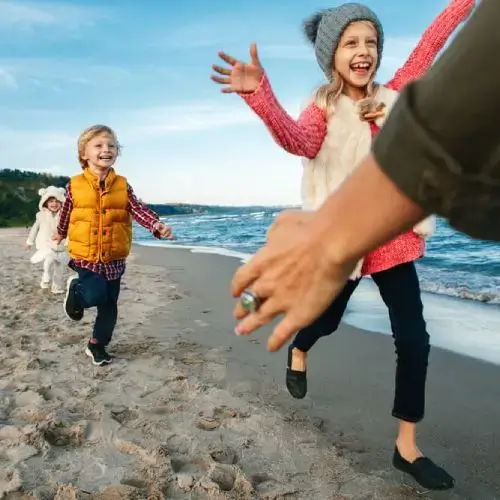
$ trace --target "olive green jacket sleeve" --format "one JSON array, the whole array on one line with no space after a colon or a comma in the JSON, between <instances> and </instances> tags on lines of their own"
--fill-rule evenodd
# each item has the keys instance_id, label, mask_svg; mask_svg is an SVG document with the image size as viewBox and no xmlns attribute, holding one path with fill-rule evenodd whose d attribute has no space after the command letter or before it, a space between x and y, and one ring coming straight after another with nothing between
<instances>
[{"instance_id":1,"label":"olive green jacket sleeve","mask_svg":"<svg viewBox=\"0 0 500 500\"><path fill-rule=\"evenodd\" d=\"M477 9L449 47L425 76L404 89L373 145L373 153L380 167L405 194L428 213L434 213L448 219L452 226L476 238L500 240L500 0L481 0Z\"/></svg>"}]
</instances>

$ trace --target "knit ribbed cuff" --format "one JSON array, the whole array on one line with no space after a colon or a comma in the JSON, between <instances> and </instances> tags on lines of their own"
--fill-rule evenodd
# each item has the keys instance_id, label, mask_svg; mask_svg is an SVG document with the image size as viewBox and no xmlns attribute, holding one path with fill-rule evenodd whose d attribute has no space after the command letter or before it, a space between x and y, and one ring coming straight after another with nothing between
<instances>
[{"instance_id":1,"label":"knit ribbed cuff","mask_svg":"<svg viewBox=\"0 0 500 500\"><path fill-rule=\"evenodd\" d=\"M237 93L247 104L250 108L254 110L258 116L262 116L267 111L270 100L270 94L272 98L272 92L269 80L266 74L264 72L257 88L253 92L241 93Z\"/></svg>"}]
</instances>

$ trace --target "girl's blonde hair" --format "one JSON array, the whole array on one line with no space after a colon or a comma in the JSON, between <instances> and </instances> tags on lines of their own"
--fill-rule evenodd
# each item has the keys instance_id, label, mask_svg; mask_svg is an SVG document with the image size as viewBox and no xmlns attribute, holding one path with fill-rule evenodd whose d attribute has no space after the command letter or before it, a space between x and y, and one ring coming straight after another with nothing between
<instances>
[{"instance_id":1,"label":"girl's blonde hair","mask_svg":"<svg viewBox=\"0 0 500 500\"><path fill-rule=\"evenodd\" d=\"M330 118L334 111L336 102L343 92L345 83L341 75L337 70L333 69L331 81L321 86L315 93L314 101L317 106L324 111L326 116ZM374 97L380 85L374 82L374 74L366 86L366 97L358 103L361 115L374 111L375 105ZM369 21L359 21L370 26L375 30L376 29L373 23Z\"/></svg>"},{"instance_id":2,"label":"girl's blonde hair","mask_svg":"<svg viewBox=\"0 0 500 500\"><path fill-rule=\"evenodd\" d=\"M111 136L114 140L116 144L117 151L117 155L120 155L121 147L118 141L117 136L113 129L107 126L103 125L94 125L84 130L80 135L77 142L78 152L78 159L80 163L82 169L87 168L87 161L83 158L87 144L94 138L99 135L104 134Z\"/></svg>"}]
</instances>

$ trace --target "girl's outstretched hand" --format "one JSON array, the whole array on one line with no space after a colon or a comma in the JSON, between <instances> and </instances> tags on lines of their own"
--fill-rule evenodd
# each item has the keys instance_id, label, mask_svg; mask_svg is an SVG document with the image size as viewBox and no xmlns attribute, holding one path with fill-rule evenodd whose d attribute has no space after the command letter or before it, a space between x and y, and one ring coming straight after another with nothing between
<instances>
[{"instance_id":1,"label":"girl's outstretched hand","mask_svg":"<svg viewBox=\"0 0 500 500\"><path fill-rule=\"evenodd\" d=\"M241 62L221 51L218 54L221 59L229 65L229 67L225 67L213 64L212 68L217 74L211 76L211 80L224 86L221 92L226 93L252 93L257 89L261 81L264 71L258 57L256 44L255 43L250 46L250 54L251 62L247 63Z\"/></svg>"}]
</instances>

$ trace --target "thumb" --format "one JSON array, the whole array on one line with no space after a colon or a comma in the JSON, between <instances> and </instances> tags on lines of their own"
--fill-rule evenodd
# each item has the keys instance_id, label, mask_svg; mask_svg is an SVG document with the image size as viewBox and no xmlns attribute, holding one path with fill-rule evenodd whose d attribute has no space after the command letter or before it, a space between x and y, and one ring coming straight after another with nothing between
<instances>
[{"instance_id":1,"label":"thumb","mask_svg":"<svg viewBox=\"0 0 500 500\"><path fill-rule=\"evenodd\" d=\"M252 43L250 47L250 55L252 64L253 64L260 67L261 65L258 55L256 43Z\"/></svg>"}]
</instances>

